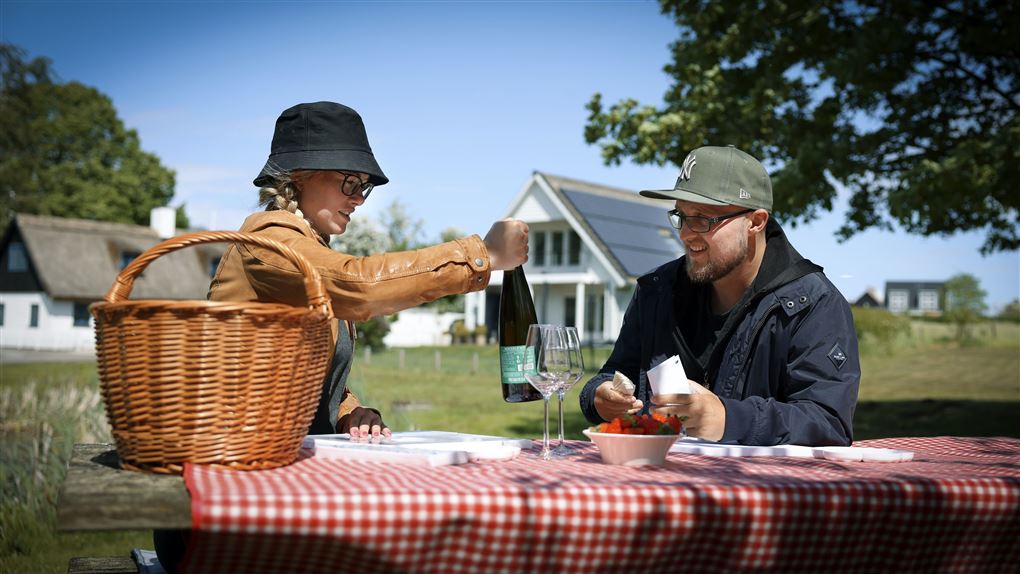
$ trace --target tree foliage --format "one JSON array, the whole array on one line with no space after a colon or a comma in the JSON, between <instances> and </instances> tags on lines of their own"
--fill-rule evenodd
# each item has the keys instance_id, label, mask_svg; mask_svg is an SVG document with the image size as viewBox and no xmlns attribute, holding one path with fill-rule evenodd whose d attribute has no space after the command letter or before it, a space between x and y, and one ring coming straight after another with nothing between
<instances>
[{"instance_id":1,"label":"tree foliage","mask_svg":"<svg viewBox=\"0 0 1020 574\"><path fill-rule=\"evenodd\" d=\"M345 231L342 235L331 235L330 246L333 250L356 256L366 256L390 251L389 235L378 227L371 219L353 219L349 222Z\"/></svg>"},{"instance_id":2,"label":"tree foliage","mask_svg":"<svg viewBox=\"0 0 1020 574\"><path fill-rule=\"evenodd\" d=\"M423 231L423 221L412 216L398 199L394 199L380 215L380 223L389 238L389 248L395 251L402 251L420 248L424 246L420 239Z\"/></svg>"},{"instance_id":3,"label":"tree foliage","mask_svg":"<svg viewBox=\"0 0 1020 574\"><path fill-rule=\"evenodd\" d=\"M987 307L985 303L986 291L981 289L979 280L971 274L962 273L955 275L946 281L944 286L945 292L945 309L944 318L957 326L956 340L961 340L967 337L969 326L982 319Z\"/></svg>"},{"instance_id":4,"label":"tree foliage","mask_svg":"<svg viewBox=\"0 0 1020 574\"><path fill-rule=\"evenodd\" d=\"M1015 299L1007 304L1000 312L997 317L998 319L1008 321L1020 323L1020 299Z\"/></svg>"},{"instance_id":5,"label":"tree foliage","mask_svg":"<svg viewBox=\"0 0 1020 574\"><path fill-rule=\"evenodd\" d=\"M689 150L700 146L733 144L762 159L772 173L776 215L795 224L813 219L820 210L832 210L838 184L850 192L848 217L837 235L844 239L871 227L891 229L894 223L917 235L948 235L973 229L986 232L982 253L1018 249L1020 242L1020 195L1014 188L1020 177L1020 85L1020 4L1003 0L922 1L916 0L760 0L756 2L661 0L661 7L679 26L679 39L671 45L672 61L664 69L674 80L659 108L626 98L606 108L598 92L589 101L585 140L600 145L607 166L629 159L639 163L680 165Z\"/></svg>"},{"instance_id":6,"label":"tree foliage","mask_svg":"<svg viewBox=\"0 0 1020 574\"><path fill-rule=\"evenodd\" d=\"M90 87L77 82L61 83L56 79L49 60L41 57L26 61L24 50L10 44L0 43L0 188L0 226L5 226L14 212L53 215L148 225L151 208L166 205L174 195L175 173L162 165L156 156L141 149L138 134L123 125L109 97ZM187 227L187 221L182 208L177 208L178 227Z\"/></svg>"}]
</instances>

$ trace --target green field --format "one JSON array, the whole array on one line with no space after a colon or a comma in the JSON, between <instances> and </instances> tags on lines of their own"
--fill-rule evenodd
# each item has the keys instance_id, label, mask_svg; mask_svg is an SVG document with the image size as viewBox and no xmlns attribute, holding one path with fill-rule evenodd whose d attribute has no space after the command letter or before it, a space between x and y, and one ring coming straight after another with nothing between
<instances>
[{"instance_id":1,"label":"green field","mask_svg":"<svg viewBox=\"0 0 1020 574\"><path fill-rule=\"evenodd\" d=\"M54 504L73 442L109 441L93 364L0 365L0 545L0 573L66 572L69 557L88 555L126 555L132 547L152 548L149 531L82 534L56 534ZM937 323L916 322L893 339L880 343L866 338L862 346L862 385L855 420L855 439L897 436L1020 436L1020 326L1013 324L984 325L973 332L976 338L962 345L951 341L951 328ZM541 438L541 403L505 404L500 398L496 347L465 347L398 349L359 357L348 381L366 404L378 407L394 430L434 429L535 438ZM579 412L576 387L567 397L565 415L568 438L582 439L580 431L588 425ZM604 360L610 349L598 348L585 350L585 362L593 372Z\"/></svg>"}]
</instances>

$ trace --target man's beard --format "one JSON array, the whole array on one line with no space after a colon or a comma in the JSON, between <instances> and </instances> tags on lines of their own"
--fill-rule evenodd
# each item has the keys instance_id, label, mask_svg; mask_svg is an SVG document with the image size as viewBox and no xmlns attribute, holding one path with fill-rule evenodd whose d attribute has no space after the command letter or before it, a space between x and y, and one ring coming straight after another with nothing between
<instances>
[{"instance_id":1,"label":"man's beard","mask_svg":"<svg viewBox=\"0 0 1020 574\"><path fill-rule=\"evenodd\" d=\"M726 276L739 266L746 258L748 251L748 243L746 235L741 234L736 252L731 255L733 256L717 260L710 259L707 263L697 268L693 267L694 263L692 258L687 257L686 267L687 273L690 279L693 283L711 283Z\"/></svg>"}]
</instances>

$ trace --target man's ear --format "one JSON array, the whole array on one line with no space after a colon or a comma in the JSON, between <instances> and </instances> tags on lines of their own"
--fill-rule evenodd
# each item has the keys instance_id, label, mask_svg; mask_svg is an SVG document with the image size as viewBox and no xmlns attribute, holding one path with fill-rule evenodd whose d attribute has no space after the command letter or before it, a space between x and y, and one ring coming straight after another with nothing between
<instances>
[{"instance_id":1,"label":"man's ear","mask_svg":"<svg viewBox=\"0 0 1020 574\"><path fill-rule=\"evenodd\" d=\"M755 234L763 232L769 219L769 213L763 209L758 209L751 213L750 216L751 225L749 228L749 232Z\"/></svg>"}]
</instances>

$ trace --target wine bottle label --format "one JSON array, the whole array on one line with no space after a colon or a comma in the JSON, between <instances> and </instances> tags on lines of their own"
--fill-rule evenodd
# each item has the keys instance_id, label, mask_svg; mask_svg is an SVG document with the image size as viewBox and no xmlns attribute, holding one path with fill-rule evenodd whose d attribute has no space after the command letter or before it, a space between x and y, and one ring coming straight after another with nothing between
<instances>
[{"instance_id":1,"label":"wine bottle label","mask_svg":"<svg viewBox=\"0 0 1020 574\"><path fill-rule=\"evenodd\" d=\"M513 346L500 346L500 354L501 376L503 384L530 384L524 376L527 371L533 373L536 371L534 356L534 351L524 345L515 345Z\"/></svg>"}]
</instances>

